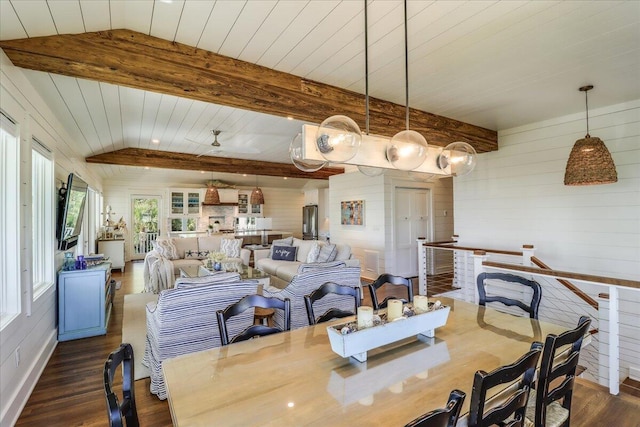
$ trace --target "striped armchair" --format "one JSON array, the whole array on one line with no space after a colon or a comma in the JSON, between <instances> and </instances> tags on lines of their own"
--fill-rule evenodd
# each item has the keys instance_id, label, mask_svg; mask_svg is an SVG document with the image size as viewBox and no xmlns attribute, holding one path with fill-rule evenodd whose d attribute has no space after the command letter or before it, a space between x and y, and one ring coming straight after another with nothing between
<instances>
[{"instance_id":1,"label":"striped armchair","mask_svg":"<svg viewBox=\"0 0 640 427\"><path fill-rule=\"evenodd\" d=\"M143 362L150 370L150 391L163 401L167 396L162 371L162 362L168 358L221 346L216 311L238 301L244 296L257 293L258 285L257 281L240 281L238 273L223 273L223 274L190 279L184 278L178 279L174 288L160 292L157 303L149 303L146 308L147 338ZM253 309L248 311L230 320L227 325L231 335L235 335L253 323Z\"/></svg>"},{"instance_id":2,"label":"striped armchair","mask_svg":"<svg viewBox=\"0 0 640 427\"><path fill-rule=\"evenodd\" d=\"M291 329L309 326L308 319L304 300L304 296L312 292L328 281L361 289L360 276L360 267L346 267L343 262L329 268L313 268L313 264L306 264L301 266L298 274L294 276L288 286L282 290L274 287L268 287L263 290L263 295L270 297L276 297L280 299L289 298L291 302ZM353 311L353 298L331 294L315 302L313 306L314 312L319 315L331 308L337 308L349 311ZM279 327L283 326L283 316L277 309L274 315L274 324Z\"/></svg>"}]
</instances>

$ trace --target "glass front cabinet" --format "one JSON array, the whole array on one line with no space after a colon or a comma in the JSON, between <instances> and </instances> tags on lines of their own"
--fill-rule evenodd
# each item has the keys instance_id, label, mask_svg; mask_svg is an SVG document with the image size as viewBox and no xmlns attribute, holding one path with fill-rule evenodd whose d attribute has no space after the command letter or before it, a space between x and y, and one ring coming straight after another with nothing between
<instances>
[{"instance_id":1,"label":"glass front cabinet","mask_svg":"<svg viewBox=\"0 0 640 427\"><path fill-rule=\"evenodd\" d=\"M196 189L171 189L169 192L169 207L168 211L170 217L179 217L188 216L199 217L201 213L201 207L202 195L200 190Z\"/></svg>"}]
</instances>

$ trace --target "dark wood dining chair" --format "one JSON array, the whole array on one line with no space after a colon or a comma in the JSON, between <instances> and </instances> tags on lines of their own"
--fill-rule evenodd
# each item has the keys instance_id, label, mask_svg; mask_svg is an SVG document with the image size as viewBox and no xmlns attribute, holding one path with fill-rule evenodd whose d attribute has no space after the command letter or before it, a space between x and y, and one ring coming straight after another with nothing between
<instances>
[{"instance_id":1,"label":"dark wood dining chair","mask_svg":"<svg viewBox=\"0 0 640 427\"><path fill-rule=\"evenodd\" d=\"M134 385L134 355L132 346L127 343L122 343L118 349L110 353L104 365L103 374L104 388L110 427L135 427L139 426L138 418L135 400ZM121 367L122 375L122 397L120 400L113 389L114 377L118 367Z\"/></svg>"},{"instance_id":2,"label":"dark wood dining chair","mask_svg":"<svg viewBox=\"0 0 640 427\"><path fill-rule=\"evenodd\" d=\"M551 334L546 337L541 362L539 373L534 392L530 394L526 415L535 427L552 427L569 426L572 395L573 387L581 348L584 336L588 333L588 329L591 321L589 317L583 315L579 320L576 328L557 335ZM556 359L561 361L554 365Z\"/></svg>"},{"instance_id":3,"label":"dark wood dining chair","mask_svg":"<svg viewBox=\"0 0 640 427\"><path fill-rule=\"evenodd\" d=\"M223 346L228 344L247 340L255 337L271 335L272 334L290 330L291 325L290 302L288 298L282 300L272 297L265 297L261 295L247 295L235 303L230 305L225 309L216 312L221 341ZM251 308L256 307L278 309L284 311L284 325L283 329L278 328L261 324L249 326L230 340L228 335L227 322L231 318Z\"/></svg>"},{"instance_id":4,"label":"dark wood dining chair","mask_svg":"<svg viewBox=\"0 0 640 427\"><path fill-rule=\"evenodd\" d=\"M537 342L532 345L531 350L512 364L500 367L489 373L480 370L475 373L471 398L468 427L486 427L496 425L507 427L523 427L525 423L525 411L532 384L534 380L537 363L541 353L541 343ZM516 385L507 388L492 400L496 404L486 411L487 397L487 391L499 385L512 383Z\"/></svg>"},{"instance_id":5,"label":"dark wood dining chair","mask_svg":"<svg viewBox=\"0 0 640 427\"><path fill-rule=\"evenodd\" d=\"M360 289L353 287L344 285L340 285L334 282L327 282L309 294L304 296L304 299L308 317L309 325L312 325L338 318L342 318L355 315L357 312L357 308L361 305ZM316 319L313 308L313 304L329 294L333 294L345 296L350 296L354 298L354 312L339 309L334 307L330 308Z\"/></svg>"},{"instance_id":6,"label":"dark wood dining chair","mask_svg":"<svg viewBox=\"0 0 640 427\"><path fill-rule=\"evenodd\" d=\"M466 395L463 391L457 390L453 390L450 394L447 405L443 408L431 411L417 418L404 426L406 427L454 427L456 424Z\"/></svg>"},{"instance_id":7,"label":"dark wood dining chair","mask_svg":"<svg viewBox=\"0 0 640 427\"><path fill-rule=\"evenodd\" d=\"M538 319L538 311L542 295L542 289L539 283L535 281L526 279L517 275L506 273L485 273L478 274L477 281L477 288L479 296L479 304L483 306L490 302L499 302L508 306L516 306L528 313L530 318L534 319ZM486 291L486 280L499 280L504 282L513 283L528 287L532 289L532 297L530 301L526 302L504 296L496 295L488 295Z\"/></svg>"},{"instance_id":8,"label":"dark wood dining chair","mask_svg":"<svg viewBox=\"0 0 640 427\"><path fill-rule=\"evenodd\" d=\"M406 278L385 273L379 276L375 281L368 285L374 310L378 310L387 307L388 300L393 299L401 299L404 303L413 302L413 291L411 279ZM379 289L385 285L404 286L406 289L407 295L407 299L402 298L398 298L394 296L387 296L380 304L378 299L377 292Z\"/></svg>"}]
</instances>

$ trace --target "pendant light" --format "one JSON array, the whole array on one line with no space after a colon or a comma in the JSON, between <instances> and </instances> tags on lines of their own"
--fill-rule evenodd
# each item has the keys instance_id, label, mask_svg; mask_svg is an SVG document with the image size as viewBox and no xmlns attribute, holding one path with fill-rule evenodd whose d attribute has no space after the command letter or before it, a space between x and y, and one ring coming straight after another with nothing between
<instances>
[{"instance_id":1,"label":"pendant light","mask_svg":"<svg viewBox=\"0 0 640 427\"><path fill-rule=\"evenodd\" d=\"M365 134L369 136L369 126L370 122L369 115L369 107L368 62L368 19L367 0L364 0L364 5L365 47L365 128L366 126ZM357 165L359 172L367 176L372 177L378 176L383 173L383 169L375 167L361 165Z\"/></svg>"},{"instance_id":2,"label":"pendant light","mask_svg":"<svg viewBox=\"0 0 640 427\"><path fill-rule=\"evenodd\" d=\"M614 162L609 151L603 141L597 137L591 137L589 133L588 96L588 91L594 88L591 84L578 89L585 93L586 118L587 132L585 137L576 141L570 154L566 167L564 180L564 184L572 186L608 184L617 182L617 174Z\"/></svg>"},{"instance_id":3,"label":"pendant light","mask_svg":"<svg viewBox=\"0 0 640 427\"><path fill-rule=\"evenodd\" d=\"M450 166L450 176L459 177L469 174L474 168L477 161L477 152L471 145L465 142L455 142L446 146L438 157L437 160L439 168L443 170Z\"/></svg>"},{"instance_id":4,"label":"pendant light","mask_svg":"<svg viewBox=\"0 0 640 427\"><path fill-rule=\"evenodd\" d=\"M263 192L262 192L261 188L258 187L258 178L256 174L256 186L253 190L250 196L250 204L255 205L261 205L265 203L264 198Z\"/></svg>"},{"instance_id":5,"label":"pendant light","mask_svg":"<svg viewBox=\"0 0 640 427\"><path fill-rule=\"evenodd\" d=\"M408 171L418 168L426 159L428 152L428 145L426 139L419 133L409 129L409 118L410 114L409 99L408 55L408 34L407 25L408 21L407 14L407 0L404 0L404 20L405 50L405 93L406 115L406 130L400 132L393 136L387 145L386 153L388 161L397 169Z\"/></svg>"},{"instance_id":6,"label":"pendant light","mask_svg":"<svg viewBox=\"0 0 640 427\"><path fill-rule=\"evenodd\" d=\"M212 173L212 180L207 182L207 189L203 203L205 205L218 205L221 203L219 193L217 188L213 179L213 171Z\"/></svg>"},{"instance_id":7,"label":"pendant light","mask_svg":"<svg viewBox=\"0 0 640 427\"><path fill-rule=\"evenodd\" d=\"M302 134L298 133L292 140L290 144L289 151L290 158L294 166L298 169L304 172L316 172L326 165L329 162L320 160L306 159L303 155L303 145Z\"/></svg>"}]
</instances>

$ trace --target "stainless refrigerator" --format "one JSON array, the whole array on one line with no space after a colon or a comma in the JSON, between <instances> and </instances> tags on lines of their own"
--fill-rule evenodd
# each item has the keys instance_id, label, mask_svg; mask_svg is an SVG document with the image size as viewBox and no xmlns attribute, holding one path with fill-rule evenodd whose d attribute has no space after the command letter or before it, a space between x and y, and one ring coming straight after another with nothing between
<instances>
[{"instance_id":1,"label":"stainless refrigerator","mask_svg":"<svg viewBox=\"0 0 640 427\"><path fill-rule=\"evenodd\" d=\"M303 207L303 229L302 227L303 240L317 240L318 236L318 205L308 205Z\"/></svg>"}]
</instances>

